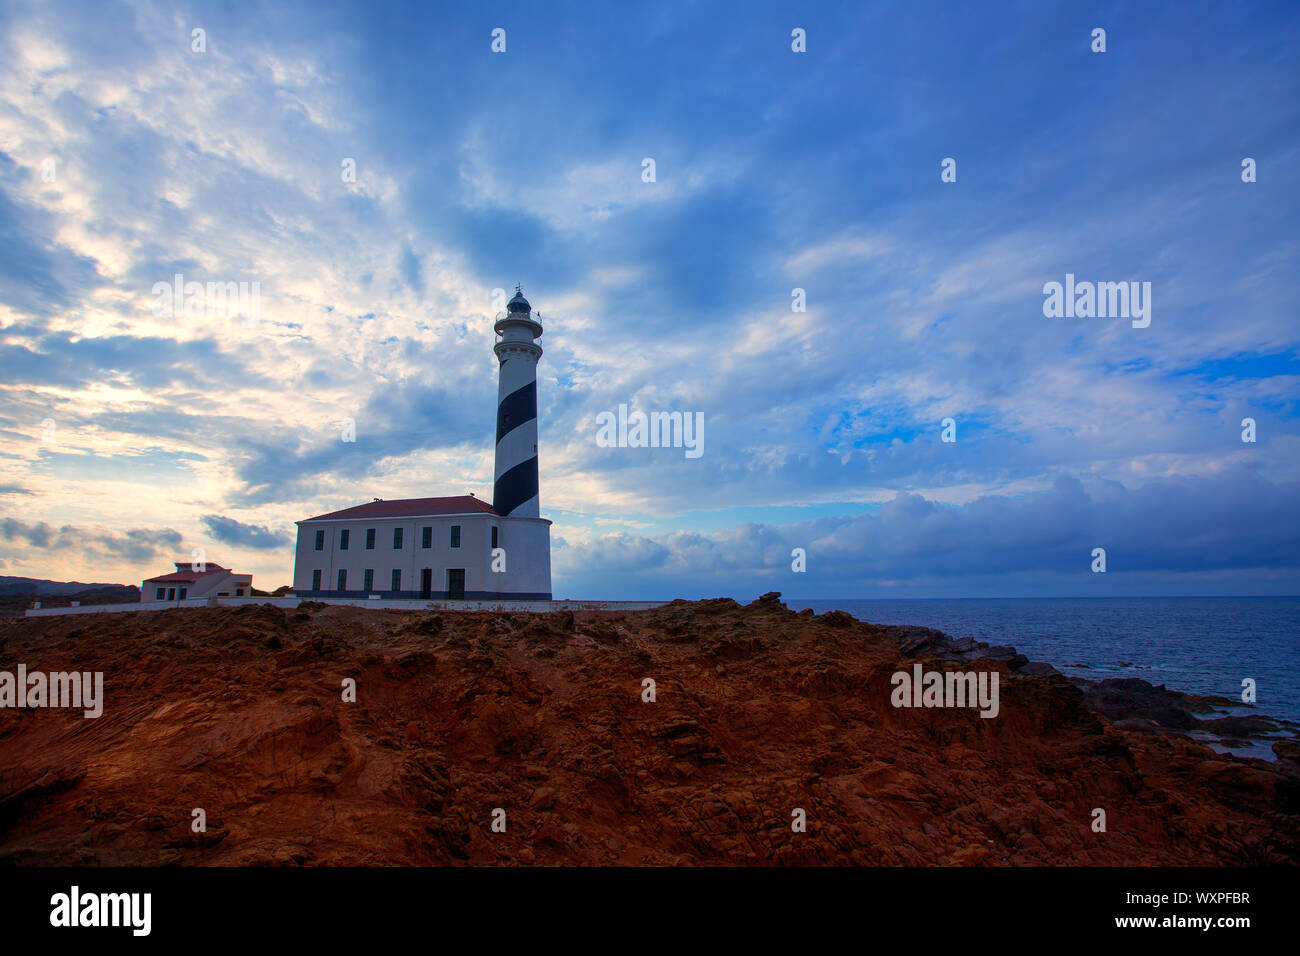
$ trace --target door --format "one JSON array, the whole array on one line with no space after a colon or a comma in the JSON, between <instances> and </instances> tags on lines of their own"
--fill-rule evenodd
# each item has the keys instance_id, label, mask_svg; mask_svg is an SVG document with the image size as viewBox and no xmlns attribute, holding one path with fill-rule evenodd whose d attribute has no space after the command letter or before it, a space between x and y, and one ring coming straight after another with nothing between
<instances>
[{"instance_id":1,"label":"door","mask_svg":"<svg viewBox=\"0 0 1300 956\"><path fill-rule=\"evenodd\" d=\"M420 595L422 599L427 599L431 598L432 582L432 570L428 568L421 570L421 586Z\"/></svg>"},{"instance_id":2,"label":"door","mask_svg":"<svg viewBox=\"0 0 1300 956\"><path fill-rule=\"evenodd\" d=\"M465 573L464 569L449 569L447 573L448 577L448 599L457 600L465 599Z\"/></svg>"}]
</instances>

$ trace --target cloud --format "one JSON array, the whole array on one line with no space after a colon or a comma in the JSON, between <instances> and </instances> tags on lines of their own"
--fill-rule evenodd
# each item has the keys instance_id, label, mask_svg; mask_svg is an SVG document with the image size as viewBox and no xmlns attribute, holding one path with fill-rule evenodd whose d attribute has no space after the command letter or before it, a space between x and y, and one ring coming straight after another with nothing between
<instances>
[{"instance_id":1,"label":"cloud","mask_svg":"<svg viewBox=\"0 0 1300 956\"><path fill-rule=\"evenodd\" d=\"M402 253L401 270L403 278L411 291L417 294L422 294L425 290L424 283L421 273L421 267L419 259L409 245L403 246Z\"/></svg>"},{"instance_id":2,"label":"cloud","mask_svg":"<svg viewBox=\"0 0 1300 956\"><path fill-rule=\"evenodd\" d=\"M157 391L180 385L189 388L225 388L235 383L252 388L268 388L272 382L247 368L238 355L225 352L215 337L184 341L158 336L128 336L78 337L69 332L51 332L29 340L0 346L0 373L7 382L62 387L79 387L93 381ZM5 331L10 338L21 337L27 329L11 328Z\"/></svg>"},{"instance_id":3,"label":"cloud","mask_svg":"<svg viewBox=\"0 0 1300 956\"><path fill-rule=\"evenodd\" d=\"M204 515L201 520L213 537L219 542L256 549L267 550L285 547L292 543L292 538L288 533L271 531L268 527L242 523L234 519L218 515Z\"/></svg>"},{"instance_id":4,"label":"cloud","mask_svg":"<svg viewBox=\"0 0 1300 956\"><path fill-rule=\"evenodd\" d=\"M337 407L303 428L263 427L232 442L229 450L244 486L236 496L243 504L259 504L293 495L318 495L325 475L367 483L373 482L390 460L401 460L423 451L457 449L469 444L474 452L482 452L491 445L492 410L495 406L494 385L485 373L471 378L459 374L453 361L444 381L432 383L413 377L391 382L369 394L363 407ZM345 442L342 422L351 417L356 427ZM451 357L467 350L456 349Z\"/></svg>"},{"instance_id":5,"label":"cloud","mask_svg":"<svg viewBox=\"0 0 1300 956\"><path fill-rule=\"evenodd\" d=\"M114 562L115 566L140 563L161 556L167 557L180 550L182 535L171 529L134 529L120 533L103 530L84 530L68 525L54 528L44 522L28 523L12 518L4 518L0 523L0 537L7 541L20 541L35 549L51 551L77 551L84 555Z\"/></svg>"},{"instance_id":6,"label":"cloud","mask_svg":"<svg viewBox=\"0 0 1300 956\"><path fill-rule=\"evenodd\" d=\"M565 579L614 571L655 582L701 580L757 581L766 576L781 576L797 594L854 595L889 583L928 583L948 587L972 575L1056 577L1059 583L1102 581L1091 570L1093 548L1105 548L1108 580L1155 572L1168 575L1249 571L1286 572L1292 581L1300 580L1300 558L1294 547L1294 527L1300 526L1300 482L1271 483L1247 469L1233 469L1211 478L1161 478L1130 490L1115 482L1061 478L1049 490L1016 496L984 495L962 506L948 506L913 493L900 493L873 513L824 517L778 526L753 522L707 534L680 530L653 537L616 532L556 551L556 570ZM791 573L792 551L797 547L806 550L807 573Z\"/></svg>"},{"instance_id":7,"label":"cloud","mask_svg":"<svg viewBox=\"0 0 1300 956\"><path fill-rule=\"evenodd\" d=\"M36 170L21 169L13 157L0 150L0 301L28 315L47 317L66 307L96 284L95 260L55 243L49 237L55 225L54 217L41 209L15 200L10 192L36 176Z\"/></svg>"},{"instance_id":8,"label":"cloud","mask_svg":"<svg viewBox=\"0 0 1300 956\"><path fill-rule=\"evenodd\" d=\"M584 549L581 560L608 572L640 572L661 567L670 554L670 549L664 544L645 537L618 533L603 536L593 541L589 547Z\"/></svg>"},{"instance_id":9,"label":"cloud","mask_svg":"<svg viewBox=\"0 0 1300 956\"><path fill-rule=\"evenodd\" d=\"M803 250L790 258L786 266L787 271L795 276L811 274L834 264L867 262L889 253L892 243L885 237L849 234L837 237Z\"/></svg>"}]
</instances>

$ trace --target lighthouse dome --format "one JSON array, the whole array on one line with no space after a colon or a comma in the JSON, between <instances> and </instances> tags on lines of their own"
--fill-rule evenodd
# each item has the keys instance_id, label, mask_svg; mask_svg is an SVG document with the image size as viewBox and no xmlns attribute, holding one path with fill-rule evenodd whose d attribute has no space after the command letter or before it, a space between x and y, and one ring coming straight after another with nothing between
<instances>
[{"instance_id":1,"label":"lighthouse dome","mask_svg":"<svg viewBox=\"0 0 1300 956\"><path fill-rule=\"evenodd\" d=\"M528 315L531 311L531 307L528 301L523 295L518 285L515 294L508 304L508 312L512 314L517 314Z\"/></svg>"}]
</instances>

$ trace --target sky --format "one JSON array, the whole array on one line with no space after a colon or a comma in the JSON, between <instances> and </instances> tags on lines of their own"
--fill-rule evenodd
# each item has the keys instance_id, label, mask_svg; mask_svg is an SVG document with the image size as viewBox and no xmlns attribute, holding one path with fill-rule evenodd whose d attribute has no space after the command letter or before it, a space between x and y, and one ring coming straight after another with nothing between
<instances>
[{"instance_id":1,"label":"sky","mask_svg":"<svg viewBox=\"0 0 1300 956\"><path fill-rule=\"evenodd\" d=\"M295 521L373 499L491 493L496 394L493 318L519 282L545 327L538 388L542 515L552 520L553 591L557 598L792 598L1300 594L1300 68L1300 8L1292 3L383 3L10 3L0 6L0 575L134 584L198 550L268 590L291 581ZM619 407L703 416L703 453L598 443L598 415ZM1149 288L1147 319L1045 315L1045 285L1067 278ZM192 315L155 289L177 276L202 283L256 283L257 303L242 314L209 296Z\"/></svg>"}]
</instances>

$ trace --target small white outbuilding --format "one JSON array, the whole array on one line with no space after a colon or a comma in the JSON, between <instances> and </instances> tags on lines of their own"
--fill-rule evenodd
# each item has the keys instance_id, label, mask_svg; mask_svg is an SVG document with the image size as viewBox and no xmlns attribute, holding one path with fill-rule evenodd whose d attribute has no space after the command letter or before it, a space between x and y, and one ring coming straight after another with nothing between
<instances>
[{"instance_id":1,"label":"small white outbuilding","mask_svg":"<svg viewBox=\"0 0 1300 956\"><path fill-rule=\"evenodd\" d=\"M141 589L141 603L215 597L251 597L252 574L239 574L213 563L175 562L175 571L142 581Z\"/></svg>"}]
</instances>

